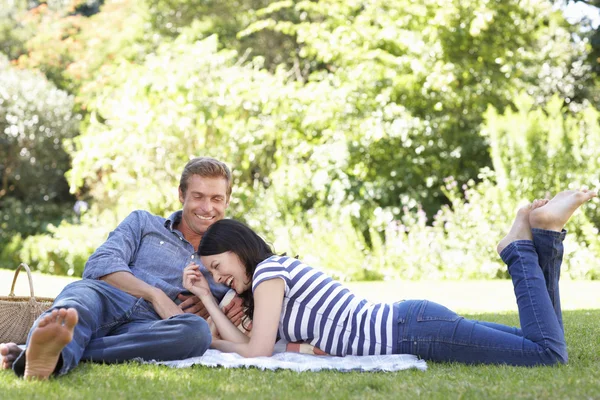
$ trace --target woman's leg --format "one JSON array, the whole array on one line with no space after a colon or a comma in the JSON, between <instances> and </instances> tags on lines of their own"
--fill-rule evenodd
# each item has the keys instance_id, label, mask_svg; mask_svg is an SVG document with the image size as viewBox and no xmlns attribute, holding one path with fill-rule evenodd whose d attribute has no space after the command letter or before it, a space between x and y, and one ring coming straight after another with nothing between
<instances>
[{"instance_id":1,"label":"woman's leg","mask_svg":"<svg viewBox=\"0 0 600 400\"><path fill-rule=\"evenodd\" d=\"M443 306L427 300L412 300L398 303L398 346L394 352L400 354L414 354L428 361L445 362L457 362L469 364L504 364L526 366L553 364L557 362L556 357L551 353L542 349L535 343L510 330L517 329L506 326L506 330L500 329L498 324L492 327L478 321L465 319Z\"/></svg>"},{"instance_id":2,"label":"woman's leg","mask_svg":"<svg viewBox=\"0 0 600 400\"><path fill-rule=\"evenodd\" d=\"M533 242L539 259L539 263L545 280L546 288L561 328L564 330L562 319L562 315L559 288L559 283L561 267L564 251L563 243L566 233L565 229L561 232L532 228Z\"/></svg>"},{"instance_id":3,"label":"woman's leg","mask_svg":"<svg viewBox=\"0 0 600 400\"><path fill-rule=\"evenodd\" d=\"M522 325L522 334L509 327L501 329L499 325L490 325L463 318L445 307L429 301L417 301L398 303L399 329L399 344L397 352L415 354L427 360L452 362L519 365L526 366L554 364L559 361L566 361L564 334L559 324L545 287L545 281L537 260L537 256L532 241L520 240L509 244L502 253L509 265L509 270L513 279ZM538 320L541 324L530 323Z\"/></svg>"},{"instance_id":4,"label":"woman's leg","mask_svg":"<svg viewBox=\"0 0 600 400\"><path fill-rule=\"evenodd\" d=\"M516 365L542 365L568 361L563 329L548 290L545 278L540 266L529 223L531 207L520 210L510 233L499 245L499 252L508 266L512 278L518 305L522 332L512 332L510 326L503 329L496 325L485 324L465 319L444 307L427 301L399 302L399 345L396 352L416 354L428 360L473 363L496 363ZM581 192L568 192L568 194L559 196L545 206L543 212L537 212L534 221L536 229L560 231L576 208L596 194ZM562 253L562 240L551 240L544 244L550 255ZM553 221L553 224L540 224L540 220ZM560 267L560 261L554 265Z\"/></svg>"},{"instance_id":5,"label":"woman's leg","mask_svg":"<svg viewBox=\"0 0 600 400\"><path fill-rule=\"evenodd\" d=\"M537 255L532 241L518 240L509 244L502 252L503 259L508 263L515 290L521 323L521 332L511 332L514 328L499 329L498 325L492 326L463 318L441 305L427 301L407 302L399 303L399 344L397 352L415 354L427 360L452 362L519 365L526 366L554 364L558 362L566 362L567 357L563 331L559 324L549 297L542 272L538 264Z\"/></svg>"},{"instance_id":6,"label":"woman's leg","mask_svg":"<svg viewBox=\"0 0 600 400\"><path fill-rule=\"evenodd\" d=\"M546 287L546 281L539 265L539 259L532 240L518 240L509 244L502 252L501 257L507 265L512 279L519 312L520 323L524 338L538 345L541 351L549 351L556 356L557 360L563 362L567 362L567 352L563 328L557 317L555 310Z\"/></svg>"},{"instance_id":7,"label":"woman's leg","mask_svg":"<svg viewBox=\"0 0 600 400\"><path fill-rule=\"evenodd\" d=\"M563 243L566 233L563 228L570 216L580 205L596 196L596 193L584 189L577 191L564 191L556 195L553 199L531 212L529 220L533 235L533 239L539 258L540 266L543 272L548 292L558 320L563 329L562 315L559 291L559 285L560 271L564 252Z\"/></svg>"},{"instance_id":8,"label":"woman's leg","mask_svg":"<svg viewBox=\"0 0 600 400\"><path fill-rule=\"evenodd\" d=\"M477 320L473 321L477 323L492 329L498 330L504 332L505 332L518 336L523 336L522 330L516 327L490 322Z\"/></svg>"}]
</instances>

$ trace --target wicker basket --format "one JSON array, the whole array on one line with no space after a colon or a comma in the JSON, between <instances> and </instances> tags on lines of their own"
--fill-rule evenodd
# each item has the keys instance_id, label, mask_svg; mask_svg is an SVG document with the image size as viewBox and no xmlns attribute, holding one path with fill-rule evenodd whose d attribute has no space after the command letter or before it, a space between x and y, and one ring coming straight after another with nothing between
<instances>
[{"instance_id":1,"label":"wicker basket","mask_svg":"<svg viewBox=\"0 0 600 400\"><path fill-rule=\"evenodd\" d=\"M16 270L12 284L9 296L0 296L0 343L13 342L19 344L25 343L30 329L37 318L52 305L54 299L50 298L34 297L33 283L30 268L22 262ZM15 296L14 291L16 281L19 273L22 268L27 272L31 296L27 297Z\"/></svg>"}]
</instances>

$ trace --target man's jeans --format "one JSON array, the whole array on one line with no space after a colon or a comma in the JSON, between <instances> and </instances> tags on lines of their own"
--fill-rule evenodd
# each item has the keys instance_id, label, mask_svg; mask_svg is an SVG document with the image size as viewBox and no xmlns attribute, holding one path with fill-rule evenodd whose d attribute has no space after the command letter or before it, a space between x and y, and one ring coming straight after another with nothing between
<instances>
[{"instance_id":1,"label":"man's jeans","mask_svg":"<svg viewBox=\"0 0 600 400\"><path fill-rule=\"evenodd\" d=\"M513 242L502 251L501 257L507 265L512 278L519 313L521 329L498 324L465 319L441 305L424 300L399 302L395 305L398 317L398 346L394 353L408 353L417 355L426 360L469 363L504 364L526 366L566 363L568 358L562 322L558 284L563 253L563 242L566 232L560 232L532 229L533 241L521 240Z\"/></svg>"},{"instance_id":2,"label":"man's jeans","mask_svg":"<svg viewBox=\"0 0 600 400\"><path fill-rule=\"evenodd\" d=\"M65 308L73 308L77 310L79 319L74 331L73 340L63 349L56 373L61 376L77 366L80 360L113 363L121 362L138 358L161 361L181 359L202 355L208 348L212 339L208 323L202 318L192 314L182 314L163 320L156 314L152 306L143 299L132 296L100 280L83 279L72 283L65 287L56 299L52 307L35 322L27 341L29 343L31 334L41 319L54 309ZM23 375L25 366L25 352L13 363L13 369L17 375Z\"/></svg>"}]
</instances>

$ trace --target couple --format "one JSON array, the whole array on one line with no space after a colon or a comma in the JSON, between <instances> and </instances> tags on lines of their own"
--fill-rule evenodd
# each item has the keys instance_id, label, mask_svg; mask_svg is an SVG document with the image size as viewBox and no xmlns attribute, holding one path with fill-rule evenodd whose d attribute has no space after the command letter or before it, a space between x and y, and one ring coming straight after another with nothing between
<instances>
[{"instance_id":1,"label":"couple","mask_svg":"<svg viewBox=\"0 0 600 400\"><path fill-rule=\"evenodd\" d=\"M136 358L162 360L182 359L202 355L208 347L249 356L271 355L277 336L290 341L306 341L332 355L411 353L428 360L521 365L544 365L567 361L558 290L558 282L562 257L563 226L578 207L597 194L587 191L564 191L550 201L539 200L519 210L513 227L497 248L512 277L521 320L521 329L490 323L467 320L439 305L426 301L404 301L392 304L372 304L358 298L323 274L293 258L275 255L262 239L243 224L223 218L231 196L231 173L225 164L211 158L201 157L191 160L185 167L180 180L179 197L183 207L166 220L141 211L130 214L88 260L83 279L67 286L56 299L53 307L38 319L30 332L25 352L12 343L0 345L3 367L27 378L42 379L67 373L81 361L120 362ZM233 288L244 300L247 314L254 319L251 338L240 332L231 321L235 316L224 314L216 304L229 287ZM210 313L220 335L213 340L205 318Z\"/></svg>"}]
</instances>

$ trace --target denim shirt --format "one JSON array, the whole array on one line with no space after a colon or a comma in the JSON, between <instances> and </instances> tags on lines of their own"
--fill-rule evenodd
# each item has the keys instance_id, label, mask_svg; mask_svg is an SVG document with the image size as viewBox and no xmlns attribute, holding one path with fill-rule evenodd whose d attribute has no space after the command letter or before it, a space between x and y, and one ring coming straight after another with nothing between
<instances>
[{"instance_id":1,"label":"denim shirt","mask_svg":"<svg viewBox=\"0 0 600 400\"><path fill-rule=\"evenodd\" d=\"M182 276L183 270L191 261L196 262L209 283L213 295L220 301L228 289L225 285L216 283L202 264L192 245L184 238L182 233L173 227L181 221L182 215L181 210L174 213L167 219L153 215L145 211L139 210L133 212L120 223L114 231L109 234L108 238L90 257L84 267L83 279L98 279L109 274L122 271L131 273L136 277L150 285L163 290L170 298L178 303L177 295L183 292L190 294L187 290L183 288Z\"/></svg>"}]
</instances>

